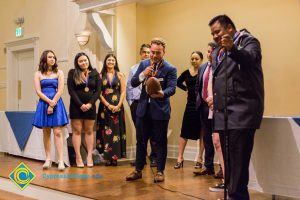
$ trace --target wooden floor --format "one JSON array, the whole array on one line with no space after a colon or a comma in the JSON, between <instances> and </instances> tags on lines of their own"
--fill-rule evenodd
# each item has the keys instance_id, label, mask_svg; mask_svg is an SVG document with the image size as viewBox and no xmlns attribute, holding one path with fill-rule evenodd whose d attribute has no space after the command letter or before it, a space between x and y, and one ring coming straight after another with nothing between
<instances>
[{"instance_id":1,"label":"wooden floor","mask_svg":"<svg viewBox=\"0 0 300 200\"><path fill-rule=\"evenodd\" d=\"M7 177L16 166L22 161L36 174L36 179L31 183L36 185L61 191L94 199L139 200L184 200L197 199L214 200L223 197L223 193L219 192L209 192L208 187L220 182L211 176L195 177L192 172L194 171L193 162L184 162L184 168L175 170L173 167L175 160L168 160L165 173L166 179L164 183L153 183L153 172L149 165L144 168L143 175L143 179L132 182L125 182L125 176L135 169L127 162L122 162L116 167L96 166L92 168L76 168L74 167L68 168L63 172L59 172L55 166L48 170L43 170L42 167L43 162L9 155L0 154L0 176ZM96 176L96 178L81 179L79 178L68 179L64 178L54 179L46 179L45 176L63 174L69 175L72 174ZM260 200L271 199L271 195L250 191L251 199ZM8 197L13 194L7 193ZM1 197L4 198L1 191Z\"/></svg>"},{"instance_id":2,"label":"wooden floor","mask_svg":"<svg viewBox=\"0 0 300 200\"><path fill-rule=\"evenodd\" d=\"M19 195L9 192L2 190L0 190L0 195L1 193L0 200L7 200L5 199L13 200L11 199L16 200L34 200L33 198L29 198L24 196Z\"/></svg>"}]
</instances>

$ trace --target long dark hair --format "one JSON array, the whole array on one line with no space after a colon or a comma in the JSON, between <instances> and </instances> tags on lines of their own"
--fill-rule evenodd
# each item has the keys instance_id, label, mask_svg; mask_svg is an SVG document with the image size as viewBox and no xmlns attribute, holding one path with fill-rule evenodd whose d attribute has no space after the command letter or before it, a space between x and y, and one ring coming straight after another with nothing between
<instances>
[{"instance_id":1,"label":"long dark hair","mask_svg":"<svg viewBox=\"0 0 300 200\"><path fill-rule=\"evenodd\" d=\"M199 55L200 59L203 60L203 56L202 52L198 51L193 51L191 54L191 56L195 53Z\"/></svg>"},{"instance_id":2,"label":"long dark hair","mask_svg":"<svg viewBox=\"0 0 300 200\"><path fill-rule=\"evenodd\" d=\"M57 59L53 51L51 50L45 50L42 54L40 58L39 66L38 71L41 71L42 74L45 74L48 70L47 60L47 56L49 52L53 54L54 56L55 62L53 66L52 67L52 71L56 73L57 73L58 69L56 68L58 67L57 63Z\"/></svg>"},{"instance_id":3,"label":"long dark hair","mask_svg":"<svg viewBox=\"0 0 300 200\"><path fill-rule=\"evenodd\" d=\"M89 70L91 71L93 68L91 64L90 60L87 54L83 52L79 52L81 53L77 53L74 59L74 67L75 69L73 77L74 80L76 85L78 85L85 82L82 77L81 74L82 71L78 63L78 59L82 56L85 56L88 60L89 64L88 69Z\"/></svg>"},{"instance_id":4,"label":"long dark hair","mask_svg":"<svg viewBox=\"0 0 300 200\"><path fill-rule=\"evenodd\" d=\"M117 59L115 55L112 53L108 53L110 54L107 54L104 60L103 67L101 71L102 76L103 75L107 73L107 67L106 62L109 57L113 57L114 58L116 62L114 67L115 71L120 72L118 65Z\"/></svg>"}]
</instances>

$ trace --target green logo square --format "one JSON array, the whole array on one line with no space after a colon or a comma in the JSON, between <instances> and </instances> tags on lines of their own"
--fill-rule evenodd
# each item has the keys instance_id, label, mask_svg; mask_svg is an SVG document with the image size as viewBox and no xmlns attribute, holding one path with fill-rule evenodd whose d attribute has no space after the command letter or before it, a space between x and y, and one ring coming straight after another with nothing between
<instances>
[{"instance_id":1,"label":"green logo square","mask_svg":"<svg viewBox=\"0 0 300 200\"><path fill-rule=\"evenodd\" d=\"M24 190L36 177L36 175L22 162L9 174L9 178L18 186L20 190Z\"/></svg>"}]
</instances>

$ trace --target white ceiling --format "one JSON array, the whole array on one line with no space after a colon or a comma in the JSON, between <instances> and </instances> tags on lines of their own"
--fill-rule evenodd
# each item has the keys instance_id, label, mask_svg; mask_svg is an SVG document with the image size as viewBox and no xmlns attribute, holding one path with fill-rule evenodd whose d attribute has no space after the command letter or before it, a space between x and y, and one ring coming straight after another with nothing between
<instances>
[{"instance_id":1,"label":"white ceiling","mask_svg":"<svg viewBox=\"0 0 300 200\"><path fill-rule=\"evenodd\" d=\"M118 6L127 4L131 3L135 3L143 5L153 5L162 3L170 1L174 1L172 0L71 0L74 2L78 4L80 8L80 11L85 12L93 11L97 11L109 9L114 8Z\"/></svg>"}]
</instances>

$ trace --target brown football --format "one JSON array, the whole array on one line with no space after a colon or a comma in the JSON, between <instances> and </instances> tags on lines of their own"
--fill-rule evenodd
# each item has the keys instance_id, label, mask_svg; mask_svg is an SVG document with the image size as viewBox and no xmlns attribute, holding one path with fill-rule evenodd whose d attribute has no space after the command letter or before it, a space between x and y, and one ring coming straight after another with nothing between
<instances>
[{"instance_id":1,"label":"brown football","mask_svg":"<svg viewBox=\"0 0 300 200\"><path fill-rule=\"evenodd\" d=\"M151 77L147 80L146 85L146 90L149 95L155 94L156 93L161 90L161 87L160 83L158 79L154 77Z\"/></svg>"}]
</instances>

